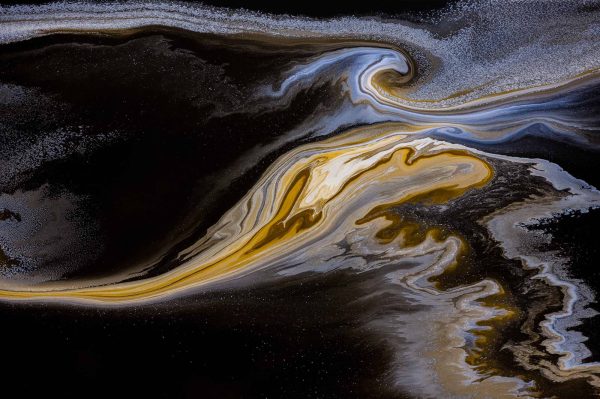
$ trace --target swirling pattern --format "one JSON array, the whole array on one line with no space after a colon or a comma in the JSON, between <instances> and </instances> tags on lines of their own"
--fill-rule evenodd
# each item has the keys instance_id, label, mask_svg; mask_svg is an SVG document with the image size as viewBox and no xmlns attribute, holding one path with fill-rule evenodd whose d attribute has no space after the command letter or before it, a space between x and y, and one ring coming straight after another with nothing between
<instances>
[{"instance_id":1,"label":"swirling pattern","mask_svg":"<svg viewBox=\"0 0 600 399\"><path fill-rule=\"evenodd\" d=\"M573 397L573 392L588 398L600 393L600 367L585 335L578 327L595 316L596 286L570 270L569 254L554 248L555 238L543 227L566 218L593 214L600 205L600 192L585 181L595 177L584 162L597 156L599 46L598 7L550 2L516 2L495 9L494 2L464 2L418 25L409 22L353 18L326 20L270 16L181 4L143 3L103 5L76 3L6 7L0 13L2 103L7 116L2 128L3 137L0 221L1 300L9 304L52 303L108 308L163 303L205 292L263 283L273 284L342 271L371 293L356 300L370 301L358 327L391 351L385 391L415 397ZM116 80L134 79L123 70L157 62L174 71L181 64L192 65L191 81L206 75L200 88L160 86L157 92L174 92L174 109L190 101L205 113L201 123L258 120L264 135L250 148L242 148L224 169L200 180L212 187L207 198L226 191L257 165L266 164L227 209L203 227L192 210L182 215L182 229L138 259L104 274L77 270L101 255L70 250L97 240L100 228L88 230L73 243L60 236L81 228L72 215L83 209L84 196L73 193L52 194L52 179L35 179L35 171L74 156L90 157L124 138L124 124L106 125L88 114L84 117L105 129L100 136L57 130L30 145L21 143L19 109L35 104L54 113L88 97L69 97L68 56L87 62L80 82L97 79L110 70ZM239 78L220 50L264 58L264 70L243 64ZM195 41L208 44L214 63L198 57ZM244 136L244 122L227 126L235 138ZM115 60L114 64L88 62L93 53ZM468 26L458 17L475 14ZM258 117L277 115L262 125ZM60 258L71 251L71 263ZM315 106L310 96L322 96ZM39 77L45 67L50 77Z\"/></svg>"}]
</instances>

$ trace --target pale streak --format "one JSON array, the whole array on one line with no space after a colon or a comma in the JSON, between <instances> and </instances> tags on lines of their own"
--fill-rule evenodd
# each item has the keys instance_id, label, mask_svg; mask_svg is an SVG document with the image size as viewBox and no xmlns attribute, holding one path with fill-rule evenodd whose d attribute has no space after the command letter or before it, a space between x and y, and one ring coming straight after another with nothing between
<instances>
[{"instance_id":1,"label":"pale streak","mask_svg":"<svg viewBox=\"0 0 600 399\"><path fill-rule=\"evenodd\" d=\"M480 17L442 39L428 29L440 23L435 18L421 26L402 21L386 21L348 17L328 20L274 16L244 11L235 11L183 3L173 4L140 1L127 4L59 3L37 6L0 7L0 43L7 43L60 32L104 32L142 28L149 26L166 26L190 31L228 35L261 35L271 40L284 39L349 39L385 43L394 48L410 48L420 64L428 63L431 77L426 77L409 90L402 90L407 96L401 97L392 94L394 103L402 100L408 107L433 109L458 107L473 101L497 101L499 97L512 98L514 91L528 88L533 92L548 87L554 87L598 72L600 60L597 56L600 46L597 12L581 12L576 3L562 2L511 2L500 7L495 6L493 1L462 2L455 8L443 11L448 19L456 18L455 13L472 13ZM511 35L513 51L502 51L504 35ZM511 34L521 29L527 25L527 35ZM378 94L382 100L391 91L385 90Z\"/></svg>"}]
</instances>

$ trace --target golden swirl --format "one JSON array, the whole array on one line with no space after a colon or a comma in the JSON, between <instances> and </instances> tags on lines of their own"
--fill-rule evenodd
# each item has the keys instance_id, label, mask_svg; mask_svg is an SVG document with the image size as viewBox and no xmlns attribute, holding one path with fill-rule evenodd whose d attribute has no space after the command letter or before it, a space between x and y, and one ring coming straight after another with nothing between
<instances>
[{"instance_id":1,"label":"golden swirl","mask_svg":"<svg viewBox=\"0 0 600 399\"><path fill-rule=\"evenodd\" d=\"M375 216L381 209L414 199L428 197L440 201L462 195L467 190L482 186L492 177L492 169L486 162L472 154L445 148L442 143L429 139L416 139L389 126L356 130L328 140L299 147L280 158L265 174L253 189L211 229L206 237L182 255L188 259L183 265L165 274L145 280L95 286L89 281L88 286L74 287L62 282L17 289L6 287L0 291L0 297L10 299L54 298L108 302L140 301L171 294L267 264L283 254L301 250L315 233L333 231L338 215L352 215L351 220L343 220L340 228L351 231L355 225Z\"/></svg>"}]
</instances>

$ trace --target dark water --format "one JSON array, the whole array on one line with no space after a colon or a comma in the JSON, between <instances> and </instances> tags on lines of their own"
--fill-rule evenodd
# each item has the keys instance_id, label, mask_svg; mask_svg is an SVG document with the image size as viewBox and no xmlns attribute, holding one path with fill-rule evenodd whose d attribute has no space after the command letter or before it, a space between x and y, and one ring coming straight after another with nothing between
<instances>
[{"instance_id":1,"label":"dark water","mask_svg":"<svg viewBox=\"0 0 600 399\"><path fill-rule=\"evenodd\" d=\"M124 309L89 309L50 305L38 306L3 306L1 311L4 327L0 335L6 344L2 374L8 387L19 388L25 397L49 394L64 397L144 396L149 397L225 397L385 397L387 388L381 379L389 356L383 345L374 344L368 337L368 331L360 332L358 315L370 307L368 302L353 303L361 294L354 283L352 291L345 287L353 281L341 272L324 278L306 278L281 284L220 292L204 293L151 306L131 307Z\"/></svg>"},{"instance_id":2,"label":"dark water","mask_svg":"<svg viewBox=\"0 0 600 399\"><path fill-rule=\"evenodd\" d=\"M36 141L48 131L64 125L85 126L83 133L67 139L67 147L111 131L117 137L88 155L73 151L7 183L2 191L33 190L47 184L59 195L63 189L86 198L81 206L82 230L94 225L100 234L79 244L86 258L63 278L104 276L128 266L160 255L161 261L150 273L158 274L175 266L177 249L197 239L254 184L260 174L279 155L298 144L302 137L250 156L248 171L232 172L237 160L254 147L272 142L308 116L318 106L333 106L323 88L300 94L286 109L270 109L256 114L247 102L252 86L287 58L311 53L305 49L280 51L267 45L248 52L243 43L231 46L216 38L193 39L171 32L145 32L122 39L98 39L93 37L53 36L2 47L0 81L34 88L52 99L31 111L25 123L15 116L23 109L4 107L6 122L21 137L3 138L10 144ZM384 346L368 342L357 317L368 304L348 304L361 296L361 291L345 289L350 279L343 274L291 280L280 285L206 293L154 305L102 309L57 305L2 305L2 341L9 343L3 352L2 376L13 387L20 386L24 395L57 394L63 397L149 396L156 397L379 397L387 390L380 377L384 374L387 356ZM56 113L56 102L65 106ZM76 238L82 231L69 232ZM93 251L101 243L102 252Z\"/></svg>"},{"instance_id":3,"label":"dark water","mask_svg":"<svg viewBox=\"0 0 600 399\"><path fill-rule=\"evenodd\" d=\"M57 112L55 103L31 110L25 124L19 120L20 108L5 108L7 122L17 138L6 142L7 150L18 142L36 142L47 130L60 129L63 125L78 126L83 130L65 139L64 148L75 147L69 156L47 162L44 166L7 183L3 190L36 189L45 184L57 191L64 189L84 197L83 213L98 229L104 246L100 255L92 250L98 243L96 238L84 242L82 251L91 255L74 274L103 275L130 265L161 257L160 264L152 273L159 273L172 267L178 248L197 239L254 184L258 177L276 157L292 147L301 137L266 150L247 155L251 150L271 143L309 116L319 106L333 106L327 90L319 89L299 95L286 109L270 109L255 113L249 104L253 85L295 54L267 47L248 52L241 43L233 46L215 38L189 38L168 34L146 32L124 39L98 39L82 37L74 42L71 36L43 38L4 47L1 56L4 67L0 73L3 82L34 88L65 107ZM108 132L115 137L92 154L82 154L76 147ZM239 161L245 155L250 158L244 164Z\"/></svg>"}]
</instances>

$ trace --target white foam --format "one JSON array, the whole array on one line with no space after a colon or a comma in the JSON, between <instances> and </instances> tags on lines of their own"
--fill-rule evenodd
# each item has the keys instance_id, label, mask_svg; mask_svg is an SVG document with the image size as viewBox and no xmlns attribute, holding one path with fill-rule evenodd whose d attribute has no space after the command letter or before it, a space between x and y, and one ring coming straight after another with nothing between
<instances>
[{"instance_id":1,"label":"white foam","mask_svg":"<svg viewBox=\"0 0 600 399\"><path fill-rule=\"evenodd\" d=\"M500 2L490 0L462 2L419 25L406 22L353 17L322 20L285 16L281 17L246 11L235 11L183 3L169 4L146 2L100 4L67 2L36 6L13 6L0 8L0 42L9 43L55 32L75 30L89 31L136 28L153 25L181 28L191 31L222 34L257 33L278 37L347 38L381 41L407 48L418 61L428 59L440 64L428 72L430 76L420 81L410 95L413 100L437 100L434 106L451 106L492 94L533 86L557 84L600 69L600 17L598 11L583 11L580 2L536 1L522 1ZM452 98L446 98L464 90L472 91Z\"/></svg>"}]
</instances>

